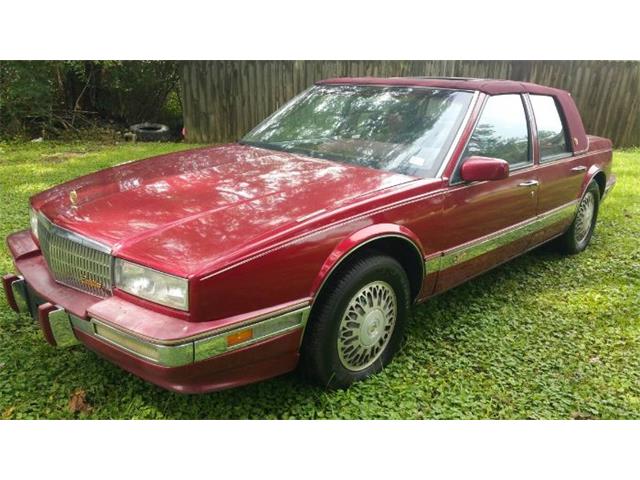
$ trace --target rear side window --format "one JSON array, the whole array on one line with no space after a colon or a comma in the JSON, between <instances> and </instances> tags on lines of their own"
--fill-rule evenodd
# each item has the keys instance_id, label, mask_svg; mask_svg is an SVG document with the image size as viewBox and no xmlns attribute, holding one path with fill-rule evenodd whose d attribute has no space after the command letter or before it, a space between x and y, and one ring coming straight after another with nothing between
<instances>
[{"instance_id":1,"label":"rear side window","mask_svg":"<svg viewBox=\"0 0 640 480\"><path fill-rule=\"evenodd\" d=\"M470 139L463 158L471 156L481 156L497 158L507 161L512 169L526 165L530 163L529 146L529 134L527 120L523 102L520 95L509 94L490 97L487 101L474 131Z\"/></svg>"},{"instance_id":2,"label":"rear side window","mask_svg":"<svg viewBox=\"0 0 640 480\"><path fill-rule=\"evenodd\" d=\"M537 127L540 146L540 157L541 161L548 161L566 156L571 153L569 146L565 129L556 103L553 97L544 95L530 95L530 99Z\"/></svg>"}]
</instances>

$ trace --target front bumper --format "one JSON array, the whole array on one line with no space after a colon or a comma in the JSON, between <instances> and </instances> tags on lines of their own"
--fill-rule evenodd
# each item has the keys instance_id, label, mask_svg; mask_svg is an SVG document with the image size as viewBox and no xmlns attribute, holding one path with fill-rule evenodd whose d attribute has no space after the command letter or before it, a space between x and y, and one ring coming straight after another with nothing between
<instances>
[{"instance_id":1,"label":"front bumper","mask_svg":"<svg viewBox=\"0 0 640 480\"><path fill-rule=\"evenodd\" d=\"M195 323L159 314L115 297L103 299L69 288L54 281L36 247L25 252L24 246L27 242L22 232L8 238L8 242L19 275L5 275L2 280L9 305L18 312L28 313L38 320L46 340L54 346L68 346L81 343L128 371L164 388L185 393L198 393L228 388L272 377L293 370L297 364L299 347L309 311L309 305L291 305L229 321Z\"/></svg>"}]
</instances>

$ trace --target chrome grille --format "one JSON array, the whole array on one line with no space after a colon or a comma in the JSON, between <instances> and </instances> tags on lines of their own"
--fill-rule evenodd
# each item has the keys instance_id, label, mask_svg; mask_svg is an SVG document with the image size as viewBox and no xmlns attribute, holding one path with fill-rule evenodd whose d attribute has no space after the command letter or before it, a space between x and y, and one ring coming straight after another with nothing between
<instances>
[{"instance_id":1,"label":"chrome grille","mask_svg":"<svg viewBox=\"0 0 640 480\"><path fill-rule=\"evenodd\" d=\"M38 215L38 237L42 253L55 280L70 287L103 297L111 294L112 286L112 258L107 247L56 226L41 215Z\"/></svg>"}]
</instances>

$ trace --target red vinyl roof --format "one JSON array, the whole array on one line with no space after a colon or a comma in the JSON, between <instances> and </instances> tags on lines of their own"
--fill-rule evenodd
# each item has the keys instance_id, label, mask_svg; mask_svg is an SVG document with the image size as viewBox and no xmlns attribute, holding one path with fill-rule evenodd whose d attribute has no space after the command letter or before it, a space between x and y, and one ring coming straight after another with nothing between
<instances>
[{"instance_id":1,"label":"red vinyl roof","mask_svg":"<svg viewBox=\"0 0 640 480\"><path fill-rule=\"evenodd\" d=\"M387 78L375 77L343 77L321 80L316 84L340 84L394 86L418 86L470 90L475 90L490 94L515 93L522 93L526 92L539 94L556 95L565 91L531 83L508 80L450 77L391 77Z\"/></svg>"}]
</instances>

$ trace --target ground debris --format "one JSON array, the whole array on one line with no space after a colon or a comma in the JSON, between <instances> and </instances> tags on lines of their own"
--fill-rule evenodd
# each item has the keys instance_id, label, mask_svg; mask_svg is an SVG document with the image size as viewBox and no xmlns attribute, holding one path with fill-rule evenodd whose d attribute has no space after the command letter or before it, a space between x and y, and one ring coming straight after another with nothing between
<instances>
[{"instance_id":1,"label":"ground debris","mask_svg":"<svg viewBox=\"0 0 640 480\"><path fill-rule=\"evenodd\" d=\"M90 412L93 408L86 400L86 393L83 389L79 388L73 392L70 398L69 403L69 411L72 413L86 412Z\"/></svg>"}]
</instances>

